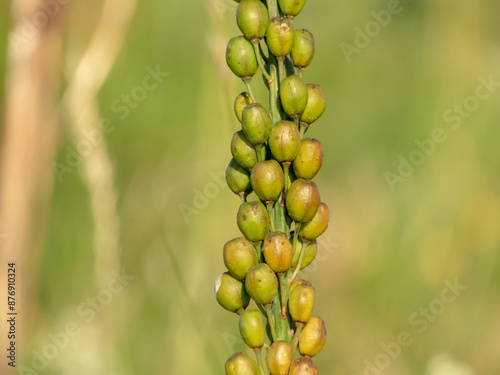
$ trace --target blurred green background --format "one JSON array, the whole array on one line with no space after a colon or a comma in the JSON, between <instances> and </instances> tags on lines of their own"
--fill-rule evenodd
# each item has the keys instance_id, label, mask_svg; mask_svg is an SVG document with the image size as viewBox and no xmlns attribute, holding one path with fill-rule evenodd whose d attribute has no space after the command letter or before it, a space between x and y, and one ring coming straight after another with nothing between
<instances>
[{"instance_id":1,"label":"blurred green background","mask_svg":"<svg viewBox=\"0 0 500 375\"><path fill-rule=\"evenodd\" d=\"M296 28L308 28L316 38L316 56L305 74L305 81L322 85L328 97L326 114L312 126L308 135L322 140L325 151L324 165L316 180L324 201L330 206L331 220L313 270L303 274L316 286L315 314L326 320L328 344L314 360L322 374L367 374L367 361L374 363L385 352L381 345L396 341L401 332L409 332L413 341L379 373L390 375L492 375L500 373L500 262L500 89L496 86L488 99L473 99L481 77L500 83L500 36L498 26L499 2L494 0L402 0L399 13L347 61L340 46L342 42L355 46L356 26L363 30L390 1L310 1L294 22ZM219 307L213 295L213 281L224 269L221 246L239 233L234 219L240 200L217 182L230 159L229 141L239 125L232 108L234 99L245 87L225 65L225 46L230 37L240 34L235 23L235 2L228 0L187 1L139 1L123 46L98 97L100 115L111 120L116 128L105 136L114 175L119 223L120 260L127 273L136 277L87 323L77 307L100 293L95 281L93 241L95 226L89 191L78 168L55 181L39 280L32 303L37 310L19 363L28 366L50 340L49 335L63 331L68 322L76 322L82 331L39 373L55 374L222 374L224 361L236 351L245 350L237 331L237 316ZM65 7L63 55L70 67L87 47L103 2L71 0ZM447 138L391 188L386 172L397 174L402 159L419 149L415 142L431 138L435 128L442 128ZM124 117L113 104L143 82L148 66L170 74ZM413 318L440 296L447 283L456 281L468 288L436 314L428 315L426 327L421 333ZM3 45L0 66L4 74L9 25L9 4L2 3L0 31ZM60 126L57 160L63 164L73 141L65 119ZM458 129L443 117L448 110L468 100L468 108ZM259 76L254 83L257 98L265 102L266 92Z\"/></svg>"}]
</instances>

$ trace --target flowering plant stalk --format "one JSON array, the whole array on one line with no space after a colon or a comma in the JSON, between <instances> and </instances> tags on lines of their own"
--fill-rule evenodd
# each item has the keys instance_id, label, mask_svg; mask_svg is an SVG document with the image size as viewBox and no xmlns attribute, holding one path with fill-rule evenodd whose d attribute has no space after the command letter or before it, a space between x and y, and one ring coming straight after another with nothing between
<instances>
[{"instance_id":1,"label":"flowering plant stalk","mask_svg":"<svg viewBox=\"0 0 500 375\"><path fill-rule=\"evenodd\" d=\"M304 7L306 0L240 0L236 15L236 22L243 35L232 38L227 45L226 60L232 72L244 82L246 90L237 96L233 107L242 128L234 134L231 143L232 158L226 170L226 180L229 187L242 201L237 214L237 224L243 236L228 241L223 247L223 258L227 271L218 277L215 283L216 298L222 307L239 315L239 329L244 342L255 352L256 360L242 353L236 353L225 362L226 375L311 375L319 372L311 359L320 352L326 341L326 329L322 319L312 315L314 300L314 289L311 283L298 278L299 271L311 264L317 253L317 238L328 228L329 212L327 205L321 201L317 185L312 180L321 168L323 160L322 143L315 138L304 138L312 123L323 114L326 105L325 94L319 85L303 83L304 72L313 59L315 48L314 36L307 29L294 29L295 18ZM269 90L269 107L265 108L256 98L252 89L252 80L259 69ZM251 300L255 303L256 309L248 308Z\"/></svg>"}]
</instances>

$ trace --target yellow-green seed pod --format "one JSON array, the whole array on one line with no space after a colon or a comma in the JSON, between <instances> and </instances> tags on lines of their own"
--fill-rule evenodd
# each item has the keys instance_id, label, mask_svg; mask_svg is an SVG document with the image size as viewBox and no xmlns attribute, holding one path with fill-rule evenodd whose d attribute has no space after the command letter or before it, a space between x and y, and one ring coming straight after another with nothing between
<instances>
[{"instance_id":1,"label":"yellow-green seed pod","mask_svg":"<svg viewBox=\"0 0 500 375\"><path fill-rule=\"evenodd\" d=\"M268 265L264 263L260 263L250 268L247 273L245 280L245 287L248 293L255 302L263 305L272 303L278 291L278 281L275 274Z\"/></svg>"},{"instance_id":2,"label":"yellow-green seed pod","mask_svg":"<svg viewBox=\"0 0 500 375\"><path fill-rule=\"evenodd\" d=\"M266 35L267 28L269 21L268 11L264 4L258 0L242 0L239 5L236 14L237 25L246 38L251 41L258 41Z\"/></svg>"},{"instance_id":3,"label":"yellow-green seed pod","mask_svg":"<svg viewBox=\"0 0 500 375\"><path fill-rule=\"evenodd\" d=\"M300 148L301 139L299 131L295 123L288 121L278 121L273 127L269 136L269 147L276 160L280 162L290 162L294 160Z\"/></svg>"},{"instance_id":4,"label":"yellow-green seed pod","mask_svg":"<svg viewBox=\"0 0 500 375\"><path fill-rule=\"evenodd\" d=\"M223 252L223 257L224 263L229 272L237 279L243 281L249 268L254 265L259 263L258 255L253 245L249 241L242 237L238 237L229 241L224 245Z\"/></svg>"},{"instance_id":5,"label":"yellow-green seed pod","mask_svg":"<svg viewBox=\"0 0 500 375\"><path fill-rule=\"evenodd\" d=\"M316 139L307 138L302 140L299 151L293 163L293 169L296 177L306 179L312 179L320 171L323 161L324 155L322 145L320 141Z\"/></svg>"},{"instance_id":6,"label":"yellow-green seed pod","mask_svg":"<svg viewBox=\"0 0 500 375\"><path fill-rule=\"evenodd\" d=\"M291 117L297 117L301 115L305 109L307 105L308 99L308 93L307 86L303 82L301 78L297 75L294 75L287 77L282 81L280 91L280 97L283 108L287 114Z\"/></svg>"},{"instance_id":7,"label":"yellow-green seed pod","mask_svg":"<svg viewBox=\"0 0 500 375\"><path fill-rule=\"evenodd\" d=\"M227 310L233 312L237 312L247 307L250 301L249 295L247 293L243 283L235 278L227 272L218 277L215 282L215 290L216 298L220 305Z\"/></svg>"},{"instance_id":8,"label":"yellow-green seed pod","mask_svg":"<svg viewBox=\"0 0 500 375\"><path fill-rule=\"evenodd\" d=\"M292 362L292 347L287 341L281 340L275 342L269 347L266 360L269 371L271 375L287 375Z\"/></svg>"},{"instance_id":9,"label":"yellow-green seed pod","mask_svg":"<svg viewBox=\"0 0 500 375\"><path fill-rule=\"evenodd\" d=\"M274 18L269 24L266 35L266 39L269 51L274 55L279 58L283 58L289 54L292 48L293 42L294 33L294 29L291 20L287 19L282 19Z\"/></svg>"},{"instance_id":10,"label":"yellow-green seed pod","mask_svg":"<svg viewBox=\"0 0 500 375\"><path fill-rule=\"evenodd\" d=\"M237 216L237 224L241 232L248 240L253 242L262 241L268 233L270 228L270 221L267 209L260 201L254 201L250 202L245 202L240 205Z\"/></svg>"},{"instance_id":11,"label":"yellow-green seed pod","mask_svg":"<svg viewBox=\"0 0 500 375\"><path fill-rule=\"evenodd\" d=\"M295 322L306 323L310 320L311 315L314 304L314 289L311 283L303 280L300 280L299 282L293 285L290 290L289 304L289 309L290 315Z\"/></svg>"},{"instance_id":12,"label":"yellow-green seed pod","mask_svg":"<svg viewBox=\"0 0 500 375\"><path fill-rule=\"evenodd\" d=\"M257 365L253 359L246 355L240 352L235 354L228 359L225 364L225 371L226 375L260 375L260 371Z\"/></svg>"},{"instance_id":13,"label":"yellow-green seed pod","mask_svg":"<svg viewBox=\"0 0 500 375\"><path fill-rule=\"evenodd\" d=\"M256 150L252 144L248 140L244 134L242 130L240 130L233 135L231 142L231 153L235 161L241 166L246 169L250 170L257 162Z\"/></svg>"},{"instance_id":14,"label":"yellow-green seed pod","mask_svg":"<svg viewBox=\"0 0 500 375\"><path fill-rule=\"evenodd\" d=\"M273 202L278 199L284 187L284 176L283 171L279 163L275 160L268 160L256 164L252 170L250 178L253 189L260 199L265 202Z\"/></svg>"},{"instance_id":15,"label":"yellow-green seed pod","mask_svg":"<svg viewBox=\"0 0 500 375\"><path fill-rule=\"evenodd\" d=\"M298 234L303 238L310 240L314 240L315 239L325 232L328 226L329 218L329 208L325 203L321 203L316 214L311 221L306 222L302 224L300 230Z\"/></svg>"},{"instance_id":16,"label":"yellow-green seed pod","mask_svg":"<svg viewBox=\"0 0 500 375\"><path fill-rule=\"evenodd\" d=\"M273 272L278 273L286 272L291 266L293 255L293 247L285 234L281 232L272 232L267 235L263 244L263 254L266 262L273 271Z\"/></svg>"},{"instance_id":17,"label":"yellow-green seed pod","mask_svg":"<svg viewBox=\"0 0 500 375\"><path fill-rule=\"evenodd\" d=\"M242 120L242 113L245 107L253 103L253 102L250 96L247 92L241 92L236 98L234 104L234 111L236 116L240 122L241 124Z\"/></svg>"},{"instance_id":18,"label":"yellow-green seed pod","mask_svg":"<svg viewBox=\"0 0 500 375\"><path fill-rule=\"evenodd\" d=\"M326 106L326 96L323 90L320 85L312 84L307 84L308 98L306 107L300 117L300 121L302 126L307 126L311 124L321 117L325 110Z\"/></svg>"},{"instance_id":19,"label":"yellow-green seed pod","mask_svg":"<svg viewBox=\"0 0 500 375\"><path fill-rule=\"evenodd\" d=\"M272 127L271 117L268 111L259 103L253 103L244 108L242 115L242 129L247 139L254 145L259 145L265 143L267 140Z\"/></svg>"},{"instance_id":20,"label":"yellow-green seed pod","mask_svg":"<svg viewBox=\"0 0 500 375\"><path fill-rule=\"evenodd\" d=\"M302 223L312 220L318 209L320 204L320 195L317 186L313 181L301 179L297 179L291 184L286 197L286 206L289 215L294 221Z\"/></svg>"},{"instance_id":21,"label":"yellow-green seed pod","mask_svg":"<svg viewBox=\"0 0 500 375\"><path fill-rule=\"evenodd\" d=\"M251 79L257 71L258 65L253 45L243 36L231 38L228 44L226 51L226 61L228 66L235 75L245 80Z\"/></svg>"},{"instance_id":22,"label":"yellow-green seed pod","mask_svg":"<svg viewBox=\"0 0 500 375\"><path fill-rule=\"evenodd\" d=\"M262 320L261 313L257 310L246 310L240 315L239 326L240 332L243 339L248 346L253 349L257 348L261 348L264 344L265 336L265 326Z\"/></svg>"},{"instance_id":23,"label":"yellow-green seed pod","mask_svg":"<svg viewBox=\"0 0 500 375\"><path fill-rule=\"evenodd\" d=\"M296 30L294 34L294 39L291 52L291 60L294 66L302 70L310 64L314 56L315 50L315 41L313 36L311 32L306 29L302 29L300 30Z\"/></svg>"},{"instance_id":24,"label":"yellow-green seed pod","mask_svg":"<svg viewBox=\"0 0 500 375\"><path fill-rule=\"evenodd\" d=\"M318 375L318 370L316 366L314 364L311 358L307 356L304 356L293 361L290 370L289 375Z\"/></svg>"},{"instance_id":25,"label":"yellow-green seed pod","mask_svg":"<svg viewBox=\"0 0 500 375\"><path fill-rule=\"evenodd\" d=\"M319 353L323 347L326 341L327 334L324 322L321 318L315 316L311 316L309 322L305 324L300 337L299 344L299 351L301 355L306 355L312 357Z\"/></svg>"},{"instance_id":26,"label":"yellow-green seed pod","mask_svg":"<svg viewBox=\"0 0 500 375\"><path fill-rule=\"evenodd\" d=\"M241 166L232 158L225 172L226 181L228 185L232 192L238 195L249 195L252 191L252 187L250 181L250 173L246 169Z\"/></svg>"},{"instance_id":27,"label":"yellow-green seed pod","mask_svg":"<svg viewBox=\"0 0 500 375\"><path fill-rule=\"evenodd\" d=\"M293 18L299 14L303 8L305 4L306 0L278 0L278 1L280 8L284 14L291 18Z\"/></svg>"},{"instance_id":28,"label":"yellow-green seed pod","mask_svg":"<svg viewBox=\"0 0 500 375\"><path fill-rule=\"evenodd\" d=\"M314 260L317 254L317 242L316 240L309 242L305 242L299 239L297 248L293 256L292 267L295 268L298 266L298 262L300 258L300 251L303 246L306 246L301 266L301 270L304 269L311 264Z\"/></svg>"}]
</instances>

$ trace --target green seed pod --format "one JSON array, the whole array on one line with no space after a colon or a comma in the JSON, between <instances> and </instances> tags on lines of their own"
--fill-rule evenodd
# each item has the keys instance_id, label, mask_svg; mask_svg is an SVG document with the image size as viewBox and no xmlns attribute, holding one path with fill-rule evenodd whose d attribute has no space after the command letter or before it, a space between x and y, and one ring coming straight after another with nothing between
<instances>
[{"instance_id":1,"label":"green seed pod","mask_svg":"<svg viewBox=\"0 0 500 375\"><path fill-rule=\"evenodd\" d=\"M248 346L253 349L257 348L261 348L264 344L265 336L265 326L262 320L260 312L257 310L246 310L240 315L239 326L240 332L243 339Z\"/></svg>"},{"instance_id":2,"label":"green seed pod","mask_svg":"<svg viewBox=\"0 0 500 375\"><path fill-rule=\"evenodd\" d=\"M287 19L280 19L274 18L269 24L266 35L266 39L269 51L274 55L279 58L283 58L291 52L293 42L294 32L293 26L291 20Z\"/></svg>"},{"instance_id":3,"label":"green seed pod","mask_svg":"<svg viewBox=\"0 0 500 375\"><path fill-rule=\"evenodd\" d=\"M271 375L287 375L292 362L292 347L287 341L281 340L275 342L270 346L268 351L266 360L269 371Z\"/></svg>"},{"instance_id":4,"label":"green seed pod","mask_svg":"<svg viewBox=\"0 0 500 375\"><path fill-rule=\"evenodd\" d=\"M254 265L259 263L258 255L253 245L249 241L242 237L238 237L229 241L224 245L223 254L224 263L229 272L237 279L243 281L249 268Z\"/></svg>"},{"instance_id":5,"label":"green seed pod","mask_svg":"<svg viewBox=\"0 0 500 375\"><path fill-rule=\"evenodd\" d=\"M292 117L297 117L301 115L307 105L308 99L308 93L307 86L303 82L301 78L297 75L291 75L283 80L281 84L280 94L281 102L283 108L288 115Z\"/></svg>"},{"instance_id":6,"label":"green seed pod","mask_svg":"<svg viewBox=\"0 0 500 375\"><path fill-rule=\"evenodd\" d=\"M251 79L257 71L258 65L253 45L243 36L231 38L228 44L226 51L226 60L227 64L233 73L244 80Z\"/></svg>"},{"instance_id":7,"label":"green seed pod","mask_svg":"<svg viewBox=\"0 0 500 375\"><path fill-rule=\"evenodd\" d=\"M320 204L320 195L317 186L313 181L301 179L296 179L291 185L286 197L286 206L289 215L295 222L306 222L312 220L318 209Z\"/></svg>"},{"instance_id":8,"label":"green seed pod","mask_svg":"<svg viewBox=\"0 0 500 375\"><path fill-rule=\"evenodd\" d=\"M326 107L326 96L323 90L319 85L313 84L307 84L308 98L307 104L305 109L300 117L300 121L303 126L307 126L311 124L317 120L324 112Z\"/></svg>"},{"instance_id":9,"label":"green seed pod","mask_svg":"<svg viewBox=\"0 0 500 375\"><path fill-rule=\"evenodd\" d=\"M236 17L237 23L239 28L246 38L251 41L257 41L265 36L269 20L268 12L266 7L260 0L242 0L239 5L237 10Z\"/></svg>"},{"instance_id":10,"label":"green seed pod","mask_svg":"<svg viewBox=\"0 0 500 375\"><path fill-rule=\"evenodd\" d=\"M299 14L303 8L305 4L306 0L278 0L278 1L280 8L284 14L291 18L293 18Z\"/></svg>"},{"instance_id":11,"label":"green seed pod","mask_svg":"<svg viewBox=\"0 0 500 375\"><path fill-rule=\"evenodd\" d=\"M231 160L226 170L225 177L228 185L232 192L238 195L249 195L252 191L252 187L250 183L250 173L236 162L233 158Z\"/></svg>"},{"instance_id":12,"label":"green seed pod","mask_svg":"<svg viewBox=\"0 0 500 375\"><path fill-rule=\"evenodd\" d=\"M268 111L259 103L253 103L244 108L242 115L242 129L247 139L254 145L259 145L265 143L267 140L272 127L271 117Z\"/></svg>"},{"instance_id":13,"label":"green seed pod","mask_svg":"<svg viewBox=\"0 0 500 375\"><path fill-rule=\"evenodd\" d=\"M306 324L310 319L314 303L314 289L311 283L306 281L301 280L297 284L293 283L290 292L289 303L288 301L290 315L294 321Z\"/></svg>"},{"instance_id":14,"label":"green seed pod","mask_svg":"<svg viewBox=\"0 0 500 375\"><path fill-rule=\"evenodd\" d=\"M251 180L251 184L255 192L260 199L265 202L273 202L278 199L284 187L284 176L283 171L279 163L275 160L268 160L256 164L252 170L250 178Z\"/></svg>"},{"instance_id":15,"label":"green seed pod","mask_svg":"<svg viewBox=\"0 0 500 375\"><path fill-rule=\"evenodd\" d=\"M301 355L306 355L312 357L319 353L323 347L326 341L327 334L324 322L321 318L315 316L311 316L309 322L304 325L299 342L299 351Z\"/></svg>"},{"instance_id":16,"label":"green seed pod","mask_svg":"<svg viewBox=\"0 0 500 375\"><path fill-rule=\"evenodd\" d=\"M290 162L294 160L300 148L301 137L296 124L289 121L278 121L273 127L269 136L269 145L271 152L277 161L282 162Z\"/></svg>"},{"instance_id":17,"label":"green seed pod","mask_svg":"<svg viewBox=\"0 0 500 375\"><path fill-rule=\"evenodd\" d=\"M233 135L231 142L231 153L235 161L241 166L246 169L250 170L257 162L256 152L254 147L248 140L245 136L242 130L240 130Z\"/></svg>"},{"instance_id":18,"label":"green seed pod","mask_svg":"<svg viewBox=\"0 0 500 375\"><path fill-rule=\"evenodd\" d=\"M303 238L310 240L316 239L318 237L327 229L329 220L329 211L328 207L325 203L321 203L316 214L311 221L306 222L302 224L300 230L298 234Z\"/></svg>"},{"instance_id":19,"label":"green seed pod","mask_svg":"<svg viewBox=\"0 0 500 375\"><path fill-rule=\"evenodd\" d=\"M289 375L319 375L318 370L316 366L314 364L311 358L307 356L304 356L293 361L290 370Z\"/></svg>"},{"instance_id":20,"label":"green seed pod","mask_svg":"<svg viewBox=\"0 0 500 375\"><path fill-rule=\"evenodd\" d=\"M294 39L291 52L291 59L294 66L302 70L310 64L314 56L315 50L315 41L312 33L305 29L296 30L294 34Z\"/></svg>"},{"instance_id":21,"label":"green seed pod","mask_svg":"<svg viewBox=\"0 0 500 375\"><path fill-rule=\"evenodd\" d=\"M303 246L305 246L303 260L301 266L301 270L304 269L311 264L314 260L317 254L317 242L316 240L309 242L305 242L299 239L297 248L293 256L292 265L293 269L297 267L300 256L300 251Z\"/></svg>"},{"instance_id":22,"label":"green seed pod","mask_svg":"<svg viewBox=\"0 0 500 375\"><path fill-rule=\"evenodd\" d=\"M222 307L231 312L236 312L247 307L250 301L249 295L247 293L242 281L238 280L227 272L218 277L215 282L215 292L217 300Z\"/></svg>"},{"instance_id":23,"label":"green seed pod","mask_svg":"<svg viewBox=\"0 0 500 375\"><path fill-rule=\"evenodd\" d=\"M263 305L272 303L278 291L278 281L275 274L268 265L264 263L260 263L250 268L247 273L245 280L245 287L248 293L255 302Z\"/></svg>"},{"instance_id":24,"label":"green seed pod","mask_svg":"<svg viewBox=\"0 0 500 375\"><path fill-rule=\"evenodd\" d=\"M268 233L270 228L270 222L268 212L265 206L259 201L255 201L251 202L245 202L240 205L237 216L237 224L241 232L250 241L262 241Z\"/></svg>"},{"instance_id":25,"label":"green seed pod","mask_svg":"<svg viewBox=\"0 0 500 375\"><path fill-rule=\"evenodd\" d=\"M311 179L316 175L322 166L324 154L321 142L316 139L307 138L302 140L299 151L293 163L293 169L295 174L298 178Z\"/></svg>"},{"instance_id":26,"label":"green seed pod","mask_svg":"<svg viewBox=\"0 0 500 375\"><path fill-rule=\"evenodd\" d=\"M263 254L266 262L273 271L273 272L278 273L286 272L291 266L293 255L293 247L285 234L281 232L275 232L273 233L269 233L266 237L263 244Z\"/></svg>"},{"instance_id":27,"label":"green seed pod","mask_svg":"<svg viewBox=\"0 0 500 375\"><path fill-rule=\"evenodd\" d=\"M235 354L228 359L225 364L225 371L226 375L260 375L260 371L257 365L253 359L246 355L240 352Z\"/></svg>"},{"instance_id":28,"label":"green seed pod","mask_svg":"<svg viewBox=\"0 0 500 375\"><path fill-rule=\"evenodd\" d=\"M242 113L245 107L253 103L252 99L251 98L247 92L241 92L236 98L234 104L234 111L236 116L240 122L241 124L242 120Z\"/></svg>"}]
</instances>

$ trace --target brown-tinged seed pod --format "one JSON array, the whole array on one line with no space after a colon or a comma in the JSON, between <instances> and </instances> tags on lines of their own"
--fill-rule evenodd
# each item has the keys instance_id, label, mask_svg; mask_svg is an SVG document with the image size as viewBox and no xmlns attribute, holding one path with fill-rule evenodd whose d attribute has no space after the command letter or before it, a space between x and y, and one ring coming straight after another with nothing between
<instances>
[{"instance_id":1,"label":"brown-tinged seed pod","mask_svg":"<svg viewBox=\"0 0 500 375\"><path fill-rule=\"evenodd\" d=\"M238 237L229 241L224 245L223 252L223 258L225 266L232 275L239 280L244 280L244 279L249 268L254 265L259 263L258 255L253 245L246 239L242 237Z\"/></svg>"},{"instance_id":2,"label":"brown-tinged seed pod","mask_svg":"<svg viewBox=\"0 0 500 375\"><path fill-rule=\"evenodd\" d=\"M245 80L251 79L257 71L258 65L253 45L243 36L235 37L230 40L227 46L226 53L226 61L228 66L235 75Z\"/></svg>"},{"instance_id":3,"label":"brown-tinged seed pod","mask_svg":"<svg viewBox=\"0 0 500 375\"><path fill-rule=\"evenodd\" d=\"M270 113L260 104L258 103L253 103L244 108L242 115L242 129L247 139L254 145L259 145L265 143L267 140L272 126Z\"/></svg>"},{"instance_id":4,"label":"brown-tinged seed pod","mask_svg":"<svg viewBox=\"0 0 500 375\"><path fill-rule=\"evenodd\" d=\"M262 347L264 345L265 335L265 326L262 320L261 313L257 310L252 310L246 309L240 316L239 325L239 329L242 337L245 342L249 347L254 349Z\"/></svg>"},{"instance_id":5,"label":"brown-tinged seed pod","mask_svg":"<svg viewBox=\"0 0 500 375\"><path fill-rule=\"evenodd\" d=\"M287 19L281 19L275 18L269 23L266 35L266 39L269 51L274 55L279 58L283 58L289 54L292 48L294 33L294 29L291 20Z\"/></svg>"},{"instance_id":6,"label":"brown-tinged seed pod","mask_svg":"<svg viewBox=\"0 0 500 375\"><path fill-rule=\"evenodd\" d=\"M318 375L318 370L316 366L314 364L311 358L307 356L303 356L303 357L297 359L293 361L290 370L289 375Z\"/></svg>"},{"instance_id":7,"label":"brown-tinged seed pod","mask_svg":"<svg viewBox=\"0 0 500 375\"><path fill-rule=\"evenodd\" d=\"M260 375L260 371L257 365L253 359L246 355L240 352L235 354L228 359L225 364L225 371L226 375Z\"/></svg>"},{"instance_id":8,"label":"brown-tinged seed pod","mask_svg":"<svg viewBox=\"0 0 500 375\"><path fill-rule=\"evenodd\" d=\"M235 161L241 166L249 170L257 163L256 151L254 147L248 140L244 134L242 130L240 130L233 135L231 142L231 153Z\"/></svg>"},{"instance_id":9,"label":"brown-tinged seed pod","mask_svg":"<svg viewBox=\"0 0 500 375\"><path fill-rule=\"evenodd\" d=\"M239 280L235 278L227 272L221 275L216 279L214 287L216 298L220 305L227 310L232 312L236 312L247 307L250 301L249 295L247 293L243 283Z\"/></svg>"},{"instance_id":10,"label":"brown-tinged seed pod","mask_svg":"<svg viewBox=\"0 0 500 375\"><path fill-rule=\"evenodd\" d=\"M251 41L259 40L265 36L269 20L268 12L266 7L260 0L242 0L237 8L236 17L238 27L247 39Z\"/></svg>"},{"instance_id":11,"label":"brown-tinged seed pod","mask_svg":"<svg viewBox=\"0 0 500 375\"><path fill-rule=\"evenodd\" d=\"M306 324L310 319L314 303L314 289L311 283L303 280L301 280L297 283L294 282L290 290L289 304L288 302L290 315L294 321Z\"/></svg>"},{"instance_id":12,"label":"brown-tinged seed pod","mask_svg":"<svg viewBox=\"0 0 500 375\"><path fill-rule=\"evenodd\" d=\"M300 148L301 138L296 124L289 121L278 121L273 127L269 136L269 147L276 160L280 162L290 162L294 160Z\"/></svg>"},{"instance_id":13,"label":"brown-tinged seed pod","mask_svg":"<svg viewBox=\"0 0 500 375\"><path fill-rule=\"evenodd\" d=\"M301 270L304 269L311 264L314 260L317 254L317 240L309 241L299 240L297 248L293 256L292 265L293 269L297 267L300 256L301 247L305 246L302 264L301 265Z\"/></svg>"},{"instance_id":14,"label":"brown-tinged seed pod","mask_svg":"<svg viewBox=\"0 0 500 375\"><path fill-rule=\"evenodd\" d=\"M291 185L286 197L286 206L289 216L295 221L300 223L310 221L316 213L320 204L320 195L317 186L313 181L302 179L296 179Z\"/></svg>"},{"instance_id":15,"label":"brown-tinged seed pod","mask_svg":"<svg viewBox=\"0 0 500 375\"><path fill-rule=\"evenodd\" d=\"M280 340L275 342L270 346L268 351L266 360L269 371L271 375L287 375L292 362L292 348L288 341Z\"/></svg>"},{"instance_id":16,"label":"brown-tinged seed pod","mask_svg":"<svg viewBox=\"0 0 500 375\"><path fill-rule=\"evenodd\" d=\"M329 210L328 206L324 203L320 203L318 210L313 219L309 221L302 224L300 230L298 234L303 238L310 240L314 240L315 239L325 232L328 226L329 218Z\"/></svg>"},{"instance_id":17,"label":"brown-tinged seed pod","mask_svg":"<svg viewBox=\"0 0 500 375\"><path fill-rule=\"evenodd\" d=\"M240 122L241 124L242 120L242 113L245 107L253 103L253 102L250 96L247 92L241 92L236 98L234 104L234 111L236 116Z\"/></svg>"},{"instance_id":18,"label":"brown-tinged seed pod","mask_svg":"<svg viewBox=\"0 0 500 375\"><path fill-rule=\"evenodd\" d=\"M278 281L275 274L268 265L264 263L260 263L250 268L245 279L245 287L248 293L255 302L263 305L272 303L278 291Z\"/></svg>"},{"instance_id":19,"label":"brown-tinged seed pod","mask_svg":"<svg viewBox=\"0 0 500 375\"><path fill-rule=\"evenodd\" d=\"M272 232L267 235L263 244L263 254L266 262L273 271L273 272L278 273L286 272L291 266L293 255L293 247L285 234L281 232Z\"/></svg>"},{"instance_id":20,"label":"brown-tinged seed pod","mask_svg":"<svg viewBox=\"0 0 500 375\"><path fill-rule=\"evenodd\" d=\"M302 29L300 30L296 30L294 34L294 39L291 52L291 60L294 66L302 70L310 64L314 56L315 50L315 41L313 36L311 32L306 29Z\"/></svg>"},{"instance_id":21,"label":"brown-tinged seed pod","mask_svg":"<svg viewBox=\"0 0 500 375\"><path fill-rule=\"evenodd\" d=\"M292 18L298 15L304 7L306 0L278 0L278 1L280 8L284 14L291 18Z\"/></svg>"},{"instance_id":22,"label":"brown-tinged seed pod","mask_svg":"<svg viewBox=\"0 0 500 375\"><path fill-rule=\"evenodd\" d=\"M327 334L324 322L321 318L315 316L311 316L309 322L305 324L300 337L299 344L299 351L302 355L306 355L312 357L319 353L323 347L326 341Z\"/></svg>"},{"instance_id":23,"label":"brown-tinged seed pod","mask_svg":"<svg viewBox=\"0 0 500 375\"><path fill-rule=\"evenodd\" d=\"M298 154L293 162L293 169L295 174L298 178L311 179L318 173L322 166L324 154L322 145L320 141L316 139L306 138L301 141L301 143Z\"/></svg>"},{"instance_id":24,"label":"brown-tinged seed pod","mask_svg":"<svg viewBox=\"0 0 500 375\"><path fill-rule=\"evenodd\" d=\"M270 221L268 212L265 206L259 201L253 201L251 202L245 202L240 205L237 216L237 225L244 236L249 240L255 242L263 240L268 233L270 228Z\"/></svg>"},{"instance_id":25,"label":"brown-tinged seed pod","mask_svg":"<svg viewBox=\"0 0 500 375\"><path fill-rule=\"evenodd\" d=\"M308 95L307 104L305 108L300 117L300 123L304 126L308 126L317 120L324 113L326 106L326 96L323 90L320 85L312 84L307 84L307 89Z\"/></svg>"},{"instance_id":26,"label":"brown-tinged seed pod","mask_svg":"<svg viewBox=\"0 0 500 375\"><path fill-rule=\"evenodd\" d=\"M249 195L252 191L252 187L250 181L250 175L249 171L241 166L232 158L226 170L225 177L228 185L232 192L238 195Z\"/></svg>"},{"instance_id":27,"label":"brown-tinged seed pod","mask_svg":"<svg viewBox=\"0 0 500 375\"><path fill-rule=\"evenodd\" d=\"M278 199L284 187L284 176L283 171L279 163L275 160L268 160L256 164L252 170L250 178L253 189L257 195L262 201L269 202L273 202Z\"/></svg>"},{"instance_id":28,"label":"brown-tinged seed pod","mask_svg":"<svg viewBox=\"0 0 500 375\"><path fill-rule=\"evenodd\" d=\"M283 80L280 87L280 97L283 108L287 114L291 117L297 117L301 115L305 109L307 105L308 99L308 93L307 86L303 82L301 78L297 75L291 75Z\"/></svg>"}]
</instances>

